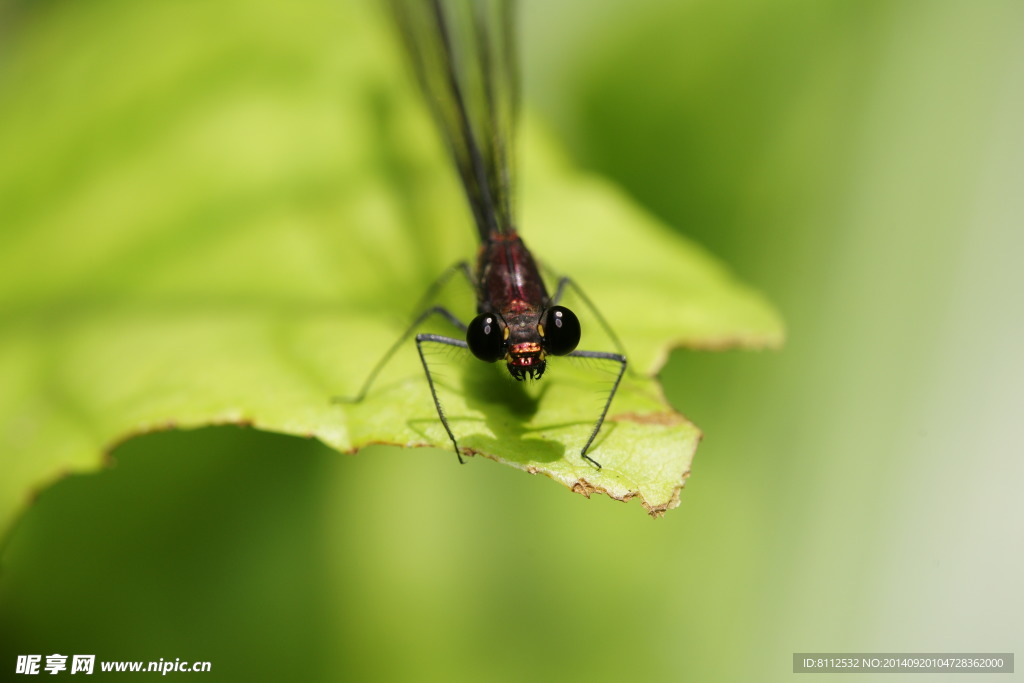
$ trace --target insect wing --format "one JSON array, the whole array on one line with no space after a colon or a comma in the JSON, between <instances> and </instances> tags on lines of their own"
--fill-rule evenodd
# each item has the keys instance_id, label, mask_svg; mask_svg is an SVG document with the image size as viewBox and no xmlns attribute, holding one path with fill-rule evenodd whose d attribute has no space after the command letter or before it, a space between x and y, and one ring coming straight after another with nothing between
<instances>
[{"instance_id":1,"label":"insect wing","mask_svg":"<svg viewBox=\"0 0 1024 683\"><path fill-rule=\"evenodd\" d=\"M486 239L489 234L510 232L513 228L513 138L518 106L518 73L512 0L392 0L395 18L418 79L453 157L481 238Z\"/></svg>"}]
</instances>

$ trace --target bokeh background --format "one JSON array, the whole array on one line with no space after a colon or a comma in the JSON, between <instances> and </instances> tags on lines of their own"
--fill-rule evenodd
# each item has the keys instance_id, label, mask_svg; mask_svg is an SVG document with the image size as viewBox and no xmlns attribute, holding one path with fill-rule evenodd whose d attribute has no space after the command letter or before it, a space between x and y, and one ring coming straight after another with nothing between
<instances>
[{"instance_id":1,"label":"bokeh background","mask_svg":"<svg viewBox=\"0 0 1024 683\"><path fill-rule=\"evenodd\" d=\"M94 652L105 658L211 660L210 680L624 680L785 680L796 651L1021 651L1024 640L1024 508L1017 490L1024 473L1021 255L1024 251L1024 6L1017 2L749 0L745 2L526 0L521 16L527 106L583 167L613 179L650 211L711 250L778 304L788 324L789 342L780 353L674 353L661 375L670 400L706 432L679 509L654 522L633 506L567 494L561 487L478 459L457 470L444 452L374 448L346 458L313 442L230 427L149 435L123 444L110 471L65 479L42 493L4 545L0 581L0 664L7 677L17 653ZM7 2L0 38L9 48L17 31L37 31L57 57L76 30L102 31L107 15L146 17L147 7L111 2ZM141 46L122 35L124 59L163 66L188 45L188 21L221 21L224 31L271 35L282 14L236 4L198 16L159 5L173 40ZM321 2L289 8L280 40L330 41ZM262 45L253 40L237 59L259 60ZM89 73L67 83L87 92Z\"/></svg>"}]
</instances>

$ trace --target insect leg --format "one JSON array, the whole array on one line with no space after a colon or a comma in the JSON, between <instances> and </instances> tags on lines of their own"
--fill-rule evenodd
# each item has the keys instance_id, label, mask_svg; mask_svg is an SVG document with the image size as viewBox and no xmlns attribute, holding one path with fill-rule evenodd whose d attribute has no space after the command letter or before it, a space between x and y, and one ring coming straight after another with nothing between
<instances>
[{"instance_id":1,"label":"insect leg","mask_svg":"<svg viewBox=\"0 0 1024 683\"><path fill-rule=\"evenodd\" d=\"M357 403L362 401L380 372L394 354L414 331L429 317L436 314L444 317L462 331L466 331L466 324L445 308L440 306L434 306L422 312L387 351L374 367L368 376L358 394L353 397L332 397L332 403Z\"/></svg>"},{"instance_id":2,"label":"insect leg","mask_svg":"<svg viewBox=\"0 0 1024 683\"><path fill-rule=\"evenodd\" d=\"M569 277L564 276L559 278L555 293L551 301L552 305L557 304L561 299L566 287L571 287L572 289L595 316L602 327L611 339L620 357L625 358L625 350L619 338L600 312L592 302L584 293L580 287Z\"/></svg>"},{"instance_id":3,"label":"insect leg","mask_svg":"<svg viewBox=\"0 0 1024 683\"><path fill-rule=\"evenodd\" d=\"M440 306L433 306L426 308L428 303L433 300L456 272L461 272L472 290L475 286L468 262L463 260L448 267L428 289L415 309L423 311L418 316L399 337L378 362L371 371L357 395L353 397L332 397L331 403L357 403L363 400L379 373L404 342L426 319L435 314L441 315L462 331L466 330L466 325L448 310Z\"/></svg>"},{"instance_id":4,"label":"insect leg","mask_svg":"<svg viewBox=\"0 0 1024 683\"><path fill-rule=\"evenodd\" d=\"M587 452L600 430L606 417L612 401L617 391L624 373L627 367L627 358L622 354L609 352L577 350L567 354L570 356L612 361L620 364L619 370L611 390L600 415L586 443L581 451L581 457L590 462L601 469L601 464L589 456Z\"/></svg>"},{"instance_id":5,"label":"insect leg","mask_svg":"<svg viewBox=\"0 0 1024 683\"><path fill-rule=\"evenodd\" d=\"M460 464L464 464L456 439L450 427L439 400L431 373L422 347L423 343L436 343L468 349L468 344L463 340L432 334L421 333L416 336L417 347L436 409L439 417L451 441Z\"/></svg>"},{"instance_id":6,"label":"insect leg","mask_svg":"<svg viewBox=\"0 0 1024 683\"><path fill-rule=\"evenodd\" d=\"M442 273L430 286L419 302L413 310L422 310L426 308L430 302L434 300L442 289L448 282L454 273L461 272L464 276L471 290L475 290L475 285L468 261L463 260L453 264L447 268Z\"/></svg>"}]
</instances>

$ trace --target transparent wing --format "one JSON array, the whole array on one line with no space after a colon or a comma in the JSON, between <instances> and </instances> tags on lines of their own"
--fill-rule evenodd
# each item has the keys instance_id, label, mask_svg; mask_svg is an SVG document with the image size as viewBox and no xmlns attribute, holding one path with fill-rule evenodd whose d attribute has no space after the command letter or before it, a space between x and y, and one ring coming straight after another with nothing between
<instances>
[{"instance_id":1,"label":"transparent wing","mask_svg":"<svg viewBox=\"0 0 1024 683\"><path fill-rule=\"evenodd\" d=\"M513 228L513 137L518 105L518 73L512 0L391 0L395 17L418 79L453 156L476 223L482 239L492 232L510 232Z\"/></svg>"}]
</instances>

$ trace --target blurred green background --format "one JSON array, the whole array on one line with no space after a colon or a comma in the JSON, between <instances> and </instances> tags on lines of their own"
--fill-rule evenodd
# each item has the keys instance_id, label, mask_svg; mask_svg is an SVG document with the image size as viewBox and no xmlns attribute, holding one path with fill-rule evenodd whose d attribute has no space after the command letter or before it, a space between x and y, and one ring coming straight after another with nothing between
<instances>
[{"instance_id":1,"label":"blurred green background","mask_svg":"<svg viewBox=\"0 0 1024 683\"><path fill-rule=\"evenodd\" d=\"M143 436L118 448L115 467L98 475L69 477L43 492L4 545L0 581L0 665L8 676L16 653L95 653L104 659L209 659L212 680L557 680L787 680L793 651L1020 651L1024 632L1024 507L1015 489L1024 473L1020 341L1024 328L1024 231L1024 5L1017 2L632 1L524 1L521 26L527 106L562 139L578 164L615 180L652 212L709 248L781 307L790 337L782 353L674 353L662 374L669 398L706 432L680 507L658 522L606 499L568 495L561 487L478 459L457 469L445 453L377 448L346 458L313 442L227 427ZM94 74L59 63L77 30L102 31L108 12L118 23L165 22L168 41L134 45L130 32L112 36L107 48L159 72L189 48L188 21L221 22L226 35L269 35L281 21L281 40L331 41L324 4L296 5L283 14L235 4L208 3L201 17L184 5L155 8L112 2L8 2L0 13L0 59L16 50L51 51L70 88L87 93ZM254 40L236 58L258 62L267 47ZM248 134L275 135L249 119Z\"/></svg>"}]
</instances>

